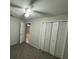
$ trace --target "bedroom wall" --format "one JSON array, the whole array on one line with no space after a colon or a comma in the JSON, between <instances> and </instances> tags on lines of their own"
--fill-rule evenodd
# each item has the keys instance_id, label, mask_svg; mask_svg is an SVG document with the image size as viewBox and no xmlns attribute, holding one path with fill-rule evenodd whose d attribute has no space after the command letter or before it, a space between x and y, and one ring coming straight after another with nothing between
<instances>
[{"instance_id":1,"label":"bedroom wall","mask_svg":"<svg viewBox=\"0 0 79 59\"><path fill-rule=\"evenodd\" d=\"M20 32L18 31L20 31L20 27L21 19L14 17L10 16L10 45L13 45L18 43L19 41L19 36Z\"/></svg>"}]
</instances>

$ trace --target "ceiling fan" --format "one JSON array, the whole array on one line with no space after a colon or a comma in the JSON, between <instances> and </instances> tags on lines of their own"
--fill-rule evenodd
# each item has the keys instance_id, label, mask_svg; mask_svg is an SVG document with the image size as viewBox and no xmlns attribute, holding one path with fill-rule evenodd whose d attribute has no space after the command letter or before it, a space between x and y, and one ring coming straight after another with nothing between
<instances>
[{"instance_id":1,"label":"ceiling fan","mask_svg":"<svg viewBox=\"0 0 79 59\"><path fill-rule=\"evenodd\" d=\"M47 13L40 11L36 10L32 10L32 8L35 6L33 5L35 2L39 2L39 0L31 0L30 5L29 3L30 7L29 8L25 8L25 11L24 16L29 17L32 13L32 12L40 14L47 16L53 16L51 15L48 13ZM20 6L12 3L10 3L10 6L17 8L19 8L23 9L24 8Z\"/></svg>"}]
</instances>

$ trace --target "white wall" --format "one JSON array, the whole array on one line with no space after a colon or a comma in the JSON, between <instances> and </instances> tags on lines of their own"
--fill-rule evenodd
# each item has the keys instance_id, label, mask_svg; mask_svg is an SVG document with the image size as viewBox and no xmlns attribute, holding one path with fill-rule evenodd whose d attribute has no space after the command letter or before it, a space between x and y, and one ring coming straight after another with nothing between
<instances>
[{"instance_id":1,"label":"white wall","mask_svg":"<svg viewBox=\"0 0 79 59\"><path fill-rule=\"evenodd\" d=\"M20 29L20 24L21 20L17 18L10 16L10 45L13 45L18 43L19 41L19 37L20 31L19 33Z\"/></svg>"},{"instance_id":2,"label":"white wall","mask_svg":"<svg viewBox=\"0 0 79 59\"><path fill-rule=\"evenodd\" d=\"M35 22L35 21L31 23L31 33L30 31L31 36L30 34L30 39L29 43L33 46L39 48L39 44L40 36L39 38L40 34L37 33L40 33L40 22Z\"/></svg>"}]
</instances>

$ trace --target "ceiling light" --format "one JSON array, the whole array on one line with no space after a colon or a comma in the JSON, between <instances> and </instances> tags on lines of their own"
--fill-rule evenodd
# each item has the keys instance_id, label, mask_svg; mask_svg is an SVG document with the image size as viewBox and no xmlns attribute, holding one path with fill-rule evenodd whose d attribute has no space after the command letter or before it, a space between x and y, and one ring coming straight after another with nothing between
<instances>
[{"instance_id":1,"label":"ceiling light","mask_svg":"<svg viewBox=\"0 0 79 59\"><path fill-rule=\"evenodd\" d=\"M31 13L32 11L30 8L26 10L27 13Z\"/></svg>"},{"instance_id":2,"label":"ceiling light","mask_svg":"<svg viewBox=\"0 0 79 59\"><path fill-rule=\"evenodd\" d=\"M30 15L25 13L24 15L25 17L29 17Z\"/></svg>"},{"instance_id":3,"label":"ceiling light","mask_svg":"<svg viewBox=\"0 0 79 59\"><path fill-rule=\"evenodd\" d=\"M25 13L32 14L32 11L29 7L25 12Z\"/></svg>"},{"instance_id":4,"label":"ceiling light","mask_svg":"<svg viewBox=\"0 0 79 59\"><path fill-rule=\"evenodd\" d=\"M30 26L30 24L27 24L27 26Z\"/></svg>"},{"instance_id":5,"label":"ceiling light","mask_svg":"<svg viewBox=\"0 0 79 59\"><path fill-rule=\"evenodd\" d=\"M25 15L23 16L27 17L31 16L29 15L32 14L32 11L29 7L26 11L25 9Z\"/></svg>"}]
</instances>

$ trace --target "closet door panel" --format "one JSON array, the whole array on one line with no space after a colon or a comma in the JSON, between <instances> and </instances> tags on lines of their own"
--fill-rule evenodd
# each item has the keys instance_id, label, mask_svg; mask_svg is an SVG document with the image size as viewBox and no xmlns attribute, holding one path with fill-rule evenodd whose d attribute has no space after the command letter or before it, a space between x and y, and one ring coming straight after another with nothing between
<instances>
[{"instance_id":1,"label":"closet door panel","mask_svg":"<svg viewBox=\"0 0 79 59\"><path fill-rule=\"evenodd\" d=\"M58 30L57 39L56 45L55 56L60 58L61 53L60 52L60 46L61 48L59 41L61 37L62 23L60 22L59 21L59 26Z\"/></svg>"},{"instance_id":2,"label":"closet door panel","mask_svg":"<svg viewBox=\"0 0 79 59\"><path fill-rule=\"evenodd\" d=\"M57 22L53 23L52 24L52 31L50 43L50 54L54 55L56 42L57 37L58 27L59 23Z\"/></svg>"},{"instance_id":3,"label":"closet door panel","mask_svg":"<svg viewBox=\"0 0 79 59\"><path fill-rule=\"evenodd\" d=\"M40 49L43 50L44 48L44 42L45 36L46 24L44 21L41 26L41 34L40 45Z\"/></svg>"},{"instance_id":4,"label":"closet door panel","mask_svg":"<svg viewBox=\"0 0 79 59\"><path fill-rule=\"evenodd\" d=\"M67 39L67 28L69 28L67 27L67 22L63 22L63 30L61 34L61 42L60 43L62 43L61 46L62 47L62 51L61 51L61 59L63 59L64 51L65 50L66 39ZM63 44L63 45L62 45Z\"/></svg>"},{"instance_id":5,"label":"closet door panel","mask_svg":"<svg viewBox=\"0 0 79 59\"><path fill-rule=\"evenodd\" d=\"M51 35L51 25L53 24L50 23L46 23L46 29L45 33L44 46L44 51L49 52L50 39Z\"/></svg>"},{"instance_id":6,"label":"closet door panel","mask_svg":"<svg viewBox=\"0 0 79 59\"><path fill-rule=\"evenodd\" d=\"M56 56L62 59L62 58L64 51L65 44L66 40L67 32L67 22L59 22L58 34L57 39L56 45L55 56Z\"/></svg>"}]
</instances>

